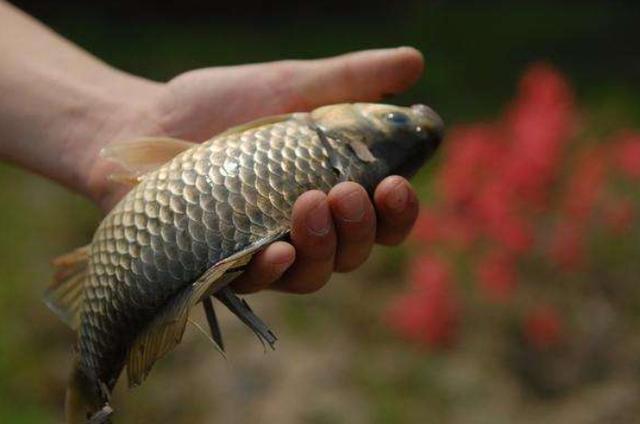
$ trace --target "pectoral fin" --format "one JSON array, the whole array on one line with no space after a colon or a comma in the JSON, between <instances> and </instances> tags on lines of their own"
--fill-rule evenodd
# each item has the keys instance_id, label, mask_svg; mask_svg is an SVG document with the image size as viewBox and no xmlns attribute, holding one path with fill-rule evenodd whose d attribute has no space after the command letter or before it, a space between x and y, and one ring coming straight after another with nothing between
<instances>
[{"instance_id":1,"label":"pectoral fin","mask_svg":"<svg viewBox=\"0 0 640 424\"><path fill-rule=\"evenodd\" d=\"M230 282L230 278L225 278L228 272L238 276L240 271L250 261L253 255L267 245L281 238L287 234L289 230L280 230L254 243L250 247L231 256L219 262L209 269L195 282L184 289L177 295L162 309L142 332L130 347L127 359L127 373L130 386L139 385L146 377L156 361L162 357L180 343L188 320L189 311L193 306L211 293L216 291Z\"/></svg>"},{"instance_id":2,"label":"pectoral fin","mask_svg":"<svg viewBox=\"0 0 640 424\"><path fill-rule=\"evenodd\" d=\"M373 162L377 161L375 157L371 152L368 146L363 142L359 140L355 139L349 142L349 146L360 160L367 163Z\"/></svg>"},{"instance_id":3,"label":"pectoral fin","mask_svg":"<svg viewBox=\"0 0 640 424\"><path fill-rule=\"evenodd\" d=\"M203 298L202 302L205 313L206 318L208 323L212 338L217 345L221 351L224 351L224 345L221 332L215 311L211 298L207 296L208 297Z\"/></svg>"},{"instance_id":4,"label":"pectoral fin","mask_svg":"<svg viewBox=\"0 0 640 424\"><path fill-rule=\"evenodd\" d=\"M126 172L121 172L115 173L110 176L110 180L132 184L137 183L143 176L146 173L156 169L176 156L184 151L197 145L197 144L183 140L166 137L143 137L126 142L110 144L101 150L100 155L105 158L115 162L122 166Z\"/></svg>"},{"instance_id":5,"label":"pectoral fin","mask_svg":"<svg viewBox=\"0 0 640 424\"><path fill-rule=\"evenodd\" d=\"M268 327L253 311L245 300L237 296L229 286L225 286L218 291L215 295L222 303L248 327L252 330L263 344L263 346L266 341L273 350L277 338L273 332Z\"/></svg>"},{"instance_id":6,"label":"pectoral fin","mask_svg":"<svg viewBox=\"0 0 640 424\"><path fill-rule=\"evenodd\" d=\"M113 173L108 176L108 180L118 183L131 186L135 186L143 180L144 175L136 175L135 173L126 171L124 172Z\"/></svg>"},{"instance_id":7,"label":"pectoral fin","mask_svg":"<svg viewBox=\"0 0 640 424\"><path fill-rule=\"evenodd\" d=\"M182 291L167 305L160 311L146 328L138 337L129 349L127 361L127 373L130 386L140 385L147 376L155 362L170 351L181 342L191 307L197 303L210 287L223 276L225 272L233 266L233 262L225 262L217 264L209 270L198 280Z\"/></svg>"}]
</instances>

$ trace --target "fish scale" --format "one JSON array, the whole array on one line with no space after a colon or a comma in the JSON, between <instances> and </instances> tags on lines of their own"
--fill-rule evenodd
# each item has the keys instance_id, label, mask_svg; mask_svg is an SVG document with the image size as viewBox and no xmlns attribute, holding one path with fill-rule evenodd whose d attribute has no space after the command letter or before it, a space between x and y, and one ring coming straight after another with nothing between
<instances>
[{"instance_id":1,"label":"fish scale","mask_svg":"<svg viewBox=\"0 0 640 424\"><path fill-rule=\"evenodd\" d=\"M327 192L339 182L351 180L362 184L370 194L381 179L392 173L410 177L435 150L442 136L442 121L431 109L420 104L410 108L365 103L330 105L313 111L267 118L234 128L200 145L169 138L149 138L108 146L104 153L121 164L129 172L113 175L114 179L136 184L100 223L91 243L55 260L59 271L45 297L46 304L78 333L76 359L67 392L66 412L68 422L105 423L113 411L109 404L109 395L126 364L129 385L141 384L155 362L180 343L191 307L202 302L214 342L222 350L223 343L210 296L214 296L254 332L262 342L273 346L276 337L243 300L237 297L227 285L243 271L253 255L269 244L290 234L292 205L303 192L313 189Z\"/></svg>"},{"instance_id":2,"label":"fish scale","mask_svg":"<svg viewBox=\"0 0 640 424\"><path fill-rule=\"evenodd\" d=\"M288 218L295 199L306 190L317 189L327 191L338 182L339 176L332 167L316 133L296 122L288 122L212 140L175 158L163 167L149 174L114 209L97 230L93 239L83 318L97 311L106 312L90 320L84 320L80 330L80 354L101 380L110 381L116 369L122 367L126 354L119 346L130 342L150 318L151 314L170 299L187 283L195 280L207 269L221 259L245 248L268 233ZM353 163L351 150L341 148L340 152ZM197 182L199 178L206 180L207 184ZM286 173L292 169L294 178ZM179 249L164 249L172 245ZM95 333L100 337L86 337ZM280 168L281 172L269 171Z\"/></svg>"}]
</instances>

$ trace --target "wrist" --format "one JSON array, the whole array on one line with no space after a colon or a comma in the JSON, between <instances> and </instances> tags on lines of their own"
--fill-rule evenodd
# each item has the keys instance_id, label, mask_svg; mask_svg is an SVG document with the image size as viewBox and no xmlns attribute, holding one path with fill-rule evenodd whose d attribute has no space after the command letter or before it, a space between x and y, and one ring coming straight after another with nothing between
<instances>
[{"instance_id":1,"label":"wrist","mask_svg":"<svg viewBox=\"0 0 640 424\"><path fill-rule=\"evenodd\" d=\"M152 133L152 103L163 85L126 74L113 68L82 50L10 5L0 2L0 50L3 54L0 69L0 135L0 160L9 161L60 183L96 200L95 185L91 179L100 148L118 137Z\"/></svg>"},{"instance_id":2,"label":"wrist","mask_svg":"<svg viewBox=\"0 0 640 424\"><path fill-rule=\"evenodd\" d=\"M102 86L83 119L78 119L77 134L69 134L67 138L70 150L74 152L78 166L80 185L73 187L105 209L110 208L126 187L113 183L107 179L108 174L116 170L114 165L100 157L100 150L108 144L142 136L162 135L163 131L158 120L157 106L164 84L154 82L126 74L122 74Z\"/></svg>"}]
</instances>

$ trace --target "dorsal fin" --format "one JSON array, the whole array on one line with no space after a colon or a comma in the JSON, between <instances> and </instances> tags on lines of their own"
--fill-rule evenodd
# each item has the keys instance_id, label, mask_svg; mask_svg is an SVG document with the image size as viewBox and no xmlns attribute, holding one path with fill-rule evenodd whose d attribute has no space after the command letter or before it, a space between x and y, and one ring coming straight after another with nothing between
<instances>
[{"instance_id":1,"label":"dorsal fin","mask_svg":"<svg viewBox=\"0 0 640 424\"><path fill-rule=\"evenodd\" d=\"M217 135L216 137L225 136L232 134L243 132L250 129L286 121L290 119L298 119L302 118L308 114L305 113L291 113L287 114L283 114L259 118L244 124L241 124L230 128Z\"/></svg>"},{"instance_id":2,"label":"dorsal fin","mask_svg":"<svg viewBox=\"0 0 640 424\"><path fill-rule=\"evenodd\" d=\"M84 286L87 276L89 254L89 245L79 248L67 254L54 259L52 262L56 270L53 282L45 293L44 300L46 305L64 322L69 325L72 329L77 330L80 323L80 314L84 296L83 293Z\"/></svg>"},{"instance_id":3,"label":"dorsal fin","mask_svg":"<svg viewBox=\"0 0 640 424\"><path fill-rule=\"evenodd\" d=\"M158 168L179 154L198 144L183 140L166 137L143 137L126 142L110 144L101 150L100 155L105 158L115 162L122 166L126 172L113 173L110 177L113 181L132 183L134 184L140 180L142 175Z\"/></svg>"}]
</instances>

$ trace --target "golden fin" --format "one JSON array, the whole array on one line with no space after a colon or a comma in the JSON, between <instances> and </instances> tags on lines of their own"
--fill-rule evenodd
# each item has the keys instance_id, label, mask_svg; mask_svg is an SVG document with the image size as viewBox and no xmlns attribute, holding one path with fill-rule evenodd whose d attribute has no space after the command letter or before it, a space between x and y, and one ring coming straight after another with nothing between
<instances>
[{"instance_id":1,"label":"golden fin","mask_svg":"<svg viewBox=\"0 0 640 424\"><path fill-rule=\"evenodd\" d=\"M250 122L233 127L230 128L217 135L216 134L216 138L222 136L227 136L231 134L240 133L250 129L273 124L286 121L290 119L300 119L307 114L303 113L290 113L288 114L284 114L265 117L259 118Z\"/></svg>"},{"instance_id":2,"label":"golden fin","mask_svg":"<svg viewBox=\"0 0 640 424\"><path fill-rule=\"evenodd\" d=\"M141 384L151 370L153 364L181 342L190 309L202 296L213 283L221 277L230 268L234 266L232 262L218 264L208 270L201 278L184 290L165 307L151 322L133 343L128 353L127 362L127 373L129 385L133 386Z\"/></svg>"},{"instance_id":3,"label":"golden fin","mask_svg":"<svg viewBox=\"0 0 640 424\"><path fill-rule=\"evenodd\" d=\"M90 245L86 245L78 248L66 254L57 257L52 260L52 264L57 268L66 268L71 267L88 260L88 257Z\"/></svg>"},{"instance_id":4,"label":"golden fin","mask_svg":"<svg viewBox=\"0 0 640 424\"><path fill-rule=\"evenodd\" d=\"M254 254L268 244L284 236L289 230L283 230L266 237L255 243L249 248L239 252L219 262L210 268L195 282L183 290L162 309L139 335L130 347L127 358L127 373L129 386L140 385L149 373L155 362L161 358L181 342L188 319L190 309L209 293L229 283L229 278L223 278L228 271L234 272L243 267L249 262Z\"/></svg>"},{"instance_id":5,"label":"golden fin","mask_svg":"<svg viewBox=\"0 0 640 424\"><path fill-rule=\"evenodd\" d=\"M108 176L109 180L120 184L134 186L141 182L144 178L144 175L137 175L133 173L127 172L120 172L116 173L113 173Z\"/></svg>"},{"instance_id":6,"label":"golden fin","mask_svg":"<svg viewBox=\"0 0 640 424\"><path fill-rule=\"evenodd\" d=\"M208 340L221 355L224 359L228 359L224 351L220 345L218 341L217 341L208 333L205 330L198 322L194 321L190 318L188 318L188 323L190 323L204 338Z\"/></svg>"},{"instance_id":7,"label":"golden fin","mask_svg":"<svg viewBox=\"0 0 640 424\"><path fill-rule=\"evenodd\" d=\"M349 145L358 158L362 161L368 163L375 162L376 160L375 156L371 152L368 146L363 142L359 140L349 140Z\"/></svg>"},{"instance_id":8,"label":"golden fin","mask_svg":"<svg viewBox=\"0 0 640 424\"><path fill-rule=\"evenodd\" d=\"M166 137L142 137L128 142L116 143L107 146L101 150L100 155L105 158L115 162L119 164L129 172L125 174L121 173L112 175L111 179L118 181L126 180L131 182L138 178L143 174L156 169L176 156L186 150L198 144L178 139Z\"/></svg>"},{"instance_id":9,"label":"golden fin","mask_svg":"<svg viewBox=\"0 0 640 424\"><path fill-rule=\"evenodd\" d=\"M80 314L83 301L83 294L84 284L87 277L89 253L89 245L79 248L67 254L54 259L52 263L56 269L53 282L45 293L44 300L46 305L64 322L69 325L72 329L77 330L80 323Z\"/></svg>"}]
</instances>

